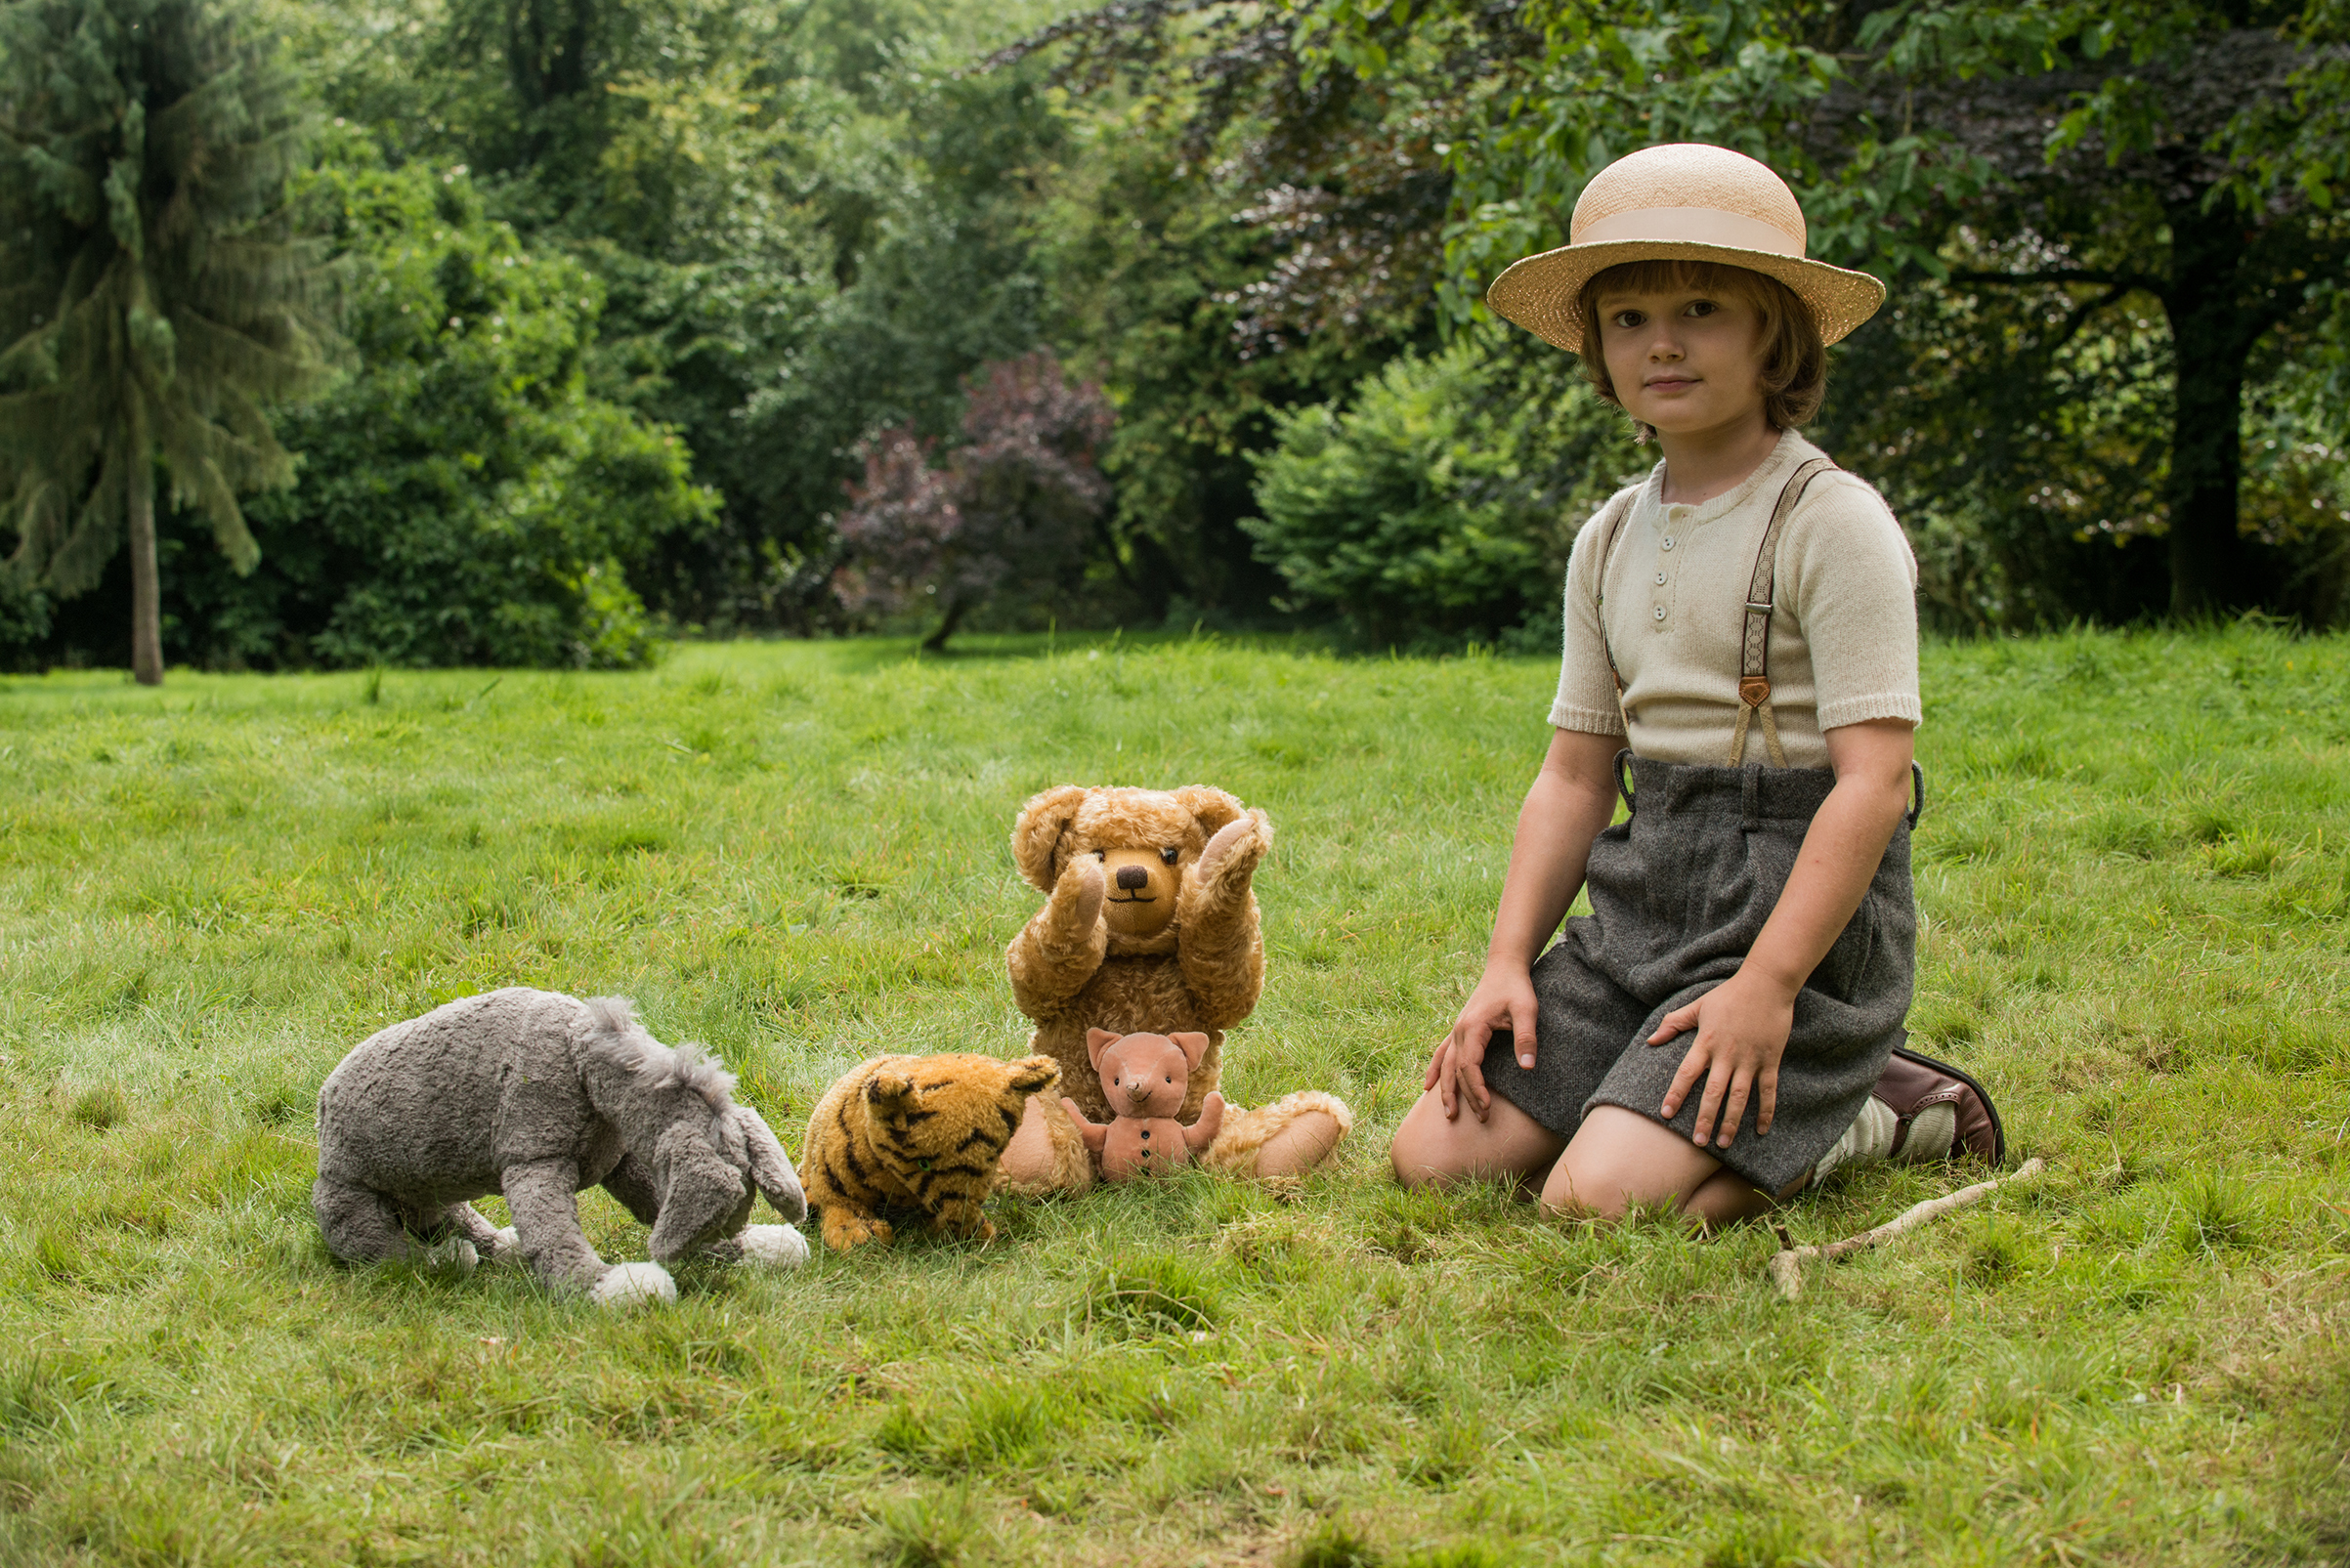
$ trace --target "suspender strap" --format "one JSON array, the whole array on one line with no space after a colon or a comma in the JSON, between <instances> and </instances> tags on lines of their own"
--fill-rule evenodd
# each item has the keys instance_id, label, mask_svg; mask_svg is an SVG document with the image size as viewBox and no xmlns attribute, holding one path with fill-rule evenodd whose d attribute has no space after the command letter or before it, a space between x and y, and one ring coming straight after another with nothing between
<instances>
[{"instance_id":1,"label":"suspender strap","mask_svg":"<svg viewBox=\"0 0 2350 1568\"><path fill-rule=\"evenodd\" d=\"M1768 754L1773 767L1787 766L1770 699L1772 690L1768 674L1770 628L1774 608L1776 549L1785 525L1812 481L1837 466L1826 458L1815 458L1799 466L1782 488L1760 543L1744 607L1740 676L1737 688L1739 706L1725 765L1741 767L1750 722L1759 712Z\"/></svg>"},{"instance_id":2,"label":"suspender strap","mask_svg":"<svg viewBox=\"0 0 2350 1568\"><path fill-rule=\"evenodd\" d=\"M1612 506L1612 515L1604 523L1595 591L1595 608L1602 641L1602 647L1616 690L1620 715L1629 742L1630 719L1623 703L1625 683L1612 652L1611 640L1608 636L1604 610L1606 574L1615 542L1623 523L1633 507L1628 495Z\"/></svg>"}]
</instances>

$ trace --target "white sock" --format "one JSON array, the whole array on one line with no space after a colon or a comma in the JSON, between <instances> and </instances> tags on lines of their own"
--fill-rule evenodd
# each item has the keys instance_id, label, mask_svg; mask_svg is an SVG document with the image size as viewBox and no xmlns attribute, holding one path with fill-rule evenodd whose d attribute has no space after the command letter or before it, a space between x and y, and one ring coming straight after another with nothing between
<instances>
[{"instance_id":1,"label":"white sock","mask_svg":"<svg viewBox=\"0 0 2350 1568\"><path fill-rule=\"evenodd\" d=\"M1943 1162L1948 1158L1955 1138L1956 1109L1954 1104L1943 1103L1927 1107L1912 1120L1907 1138L1896 1158L1899 1164Z\"/></svg>"},{"instance_id":2,"label":"white sock","mask_svg":"<svg viewBox=\"0 0 2350 1568\"><path fill-rule=\"evenodd\" d=\"M1816 1184L1846 1165L1864 1165L1884 1161L1889 1157L1899 1123L1894 1109L1872 1096L1865 1101L1856 1121L1815 1166L1812 1182Z\"/></svg>"}]
</instances>

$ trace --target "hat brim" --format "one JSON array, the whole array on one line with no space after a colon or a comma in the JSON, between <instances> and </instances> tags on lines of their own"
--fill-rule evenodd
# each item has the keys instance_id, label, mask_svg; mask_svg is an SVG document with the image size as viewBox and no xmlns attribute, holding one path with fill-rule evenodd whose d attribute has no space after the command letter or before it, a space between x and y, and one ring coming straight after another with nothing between
<instances>
[{"instance_id":1,"label":"hat brim","mask_svg":"<svg viewBox=\"0 0 2350 1568\"><path fill-rule=\"evenodd\" d=\"M1589 278L1611 267L1645 260L1680 260L1709 262L1757 272L1784 283L1813 310L1824 344L1837 342L1874 315L1886 299L1886 285L1873 275L1804 258L1708 243L1630 238L1560 247L1514 262L1489 287L1485 302L1498 314L1560 348L1583 353L1579 298Z\"/></svg>"}]
</instances>

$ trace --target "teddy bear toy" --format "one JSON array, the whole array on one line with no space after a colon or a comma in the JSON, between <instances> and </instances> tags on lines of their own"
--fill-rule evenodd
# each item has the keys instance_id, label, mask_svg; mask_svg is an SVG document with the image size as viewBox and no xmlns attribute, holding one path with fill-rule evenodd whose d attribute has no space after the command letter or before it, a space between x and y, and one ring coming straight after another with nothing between
<instances>
[{"instance_id":1,"label":"teddy bear toy","mask_svg":"<svg viewBox=\"0 0 2350 1568\"><path fill-rule=\"evenodd\" d=\"M1189 1073L1205 1053L1209 1042L1205 1034L1184 1033L1170 1037L1141 1033L1120 1037L1098 1029L1089 1031L1088 1046L1105 1095L1116 1112L1116 1120L1105 1125L1089 1121L1074 1097L1061 1102L1106 1180L1115 1182L1172 1171L1209 1148L1220 1127L1225 1105L1219 1092L1206 1094L1197 1122L1187 1127L1174 1118L1187 1096Z\"/></svg>"},{"instance_id":2,"label":"teddy bear toy","mask_svg":"<svg viewBox=\"0 0 2350 1568\"><path fill-rule=\"evenodd\" d=\"M352 1263L426 1256L472 1268L480 1258L525 1261L553 1287L582 1291L599 1305L676 1296L665 1264L693 1256L792 1267L807 1257L807 1244L790 1225L746 1226L756 1193L789 1220L804 1218L806 1206L793 1165L757 1111L731 1098L734 1078L697 1046L664 1047L638 1023L624 997L588 999L515 987L465 998L382 1030L353 1049L323 1082L319 1098L319 1168L312 1208L329 1250ZM651 1263L607 1264L584 1238L575 1194L599 1183L650 1228ZM471 1207L473 1198L503 1194L515 1222L501 1231Z\"/></svg>"},{"instance_id":3,"label":"teddy bear toy","mask_svg":"<svg viewBox=\"0 0 2350 1568\"><path fill-rule=\"evenodd\" d=\"M1090 1033L1205 1036L1175 1120L1197 1124L1208 1096L1218 1089L1223 1033L1252 1012L1263 985L1264 955L1252 874L1273 842L1269 821L1220 789L1195 785L1171 791L1064 785L1032 796L1014 824L1010 844L1018 869L1048 900L1009 946L1006 954L1015 1003L1036 1023L1030 1048L1059 1063L1068 1097L1084 1117L1106 1122L1114 1112L1088 1049ZM1309 1089L1253 1111L1229 1106L1201 1161L1212 1168L1274 1178L1299 1175L1322 1162L1349 1128L1352 1115L1339 1098ZM1076 1121L1059 1098L1032 1097L1003 1162L1002 1186L1015 1192L1082 1191L1094 1177L1094 1162Z\"/></svg>"},{"instance_id":4,"label":"teddy bear toy","mask_svg":"<svg viewBox=\"0 0 2350 1568\"><path fill-rule=\"evenodd\" d=\"M821 1213L822 1238L835 1252L893 1238L886 1210L914 1210L944 1234L993 1240L996 1231L980 1210L997 1178L999 1158L1020 1123L1024 1102L1055 1084L1061 1069L1050 1057L1037 1056L1009 1062L968 1052L927 1056L892 1055L869 1059L834 1081L815 1107L803 1147L808 1198Z\"/></svg>"}]
</instances>

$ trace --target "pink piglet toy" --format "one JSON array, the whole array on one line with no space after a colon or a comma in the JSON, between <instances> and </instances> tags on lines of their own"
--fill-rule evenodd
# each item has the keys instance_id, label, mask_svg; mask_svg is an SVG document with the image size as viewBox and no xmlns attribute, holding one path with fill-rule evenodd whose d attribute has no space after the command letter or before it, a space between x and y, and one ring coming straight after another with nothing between
<instances>
[{"instance_id":1,"label":"pink piglet toy","mask_svg":"<svg viewBox=\"0 0 2350 1568\"><path fill-rule=\"evenodd\" d=\"M1206 1095L1198 1121L1187 1128L1174 1119L1186 1098L1189 1073L1199 1065L1210 1041L1204 1033L1120 1035L1095 1027L1088 1031L1088 1051L1117 1120L1105 1125L1089 1122L1073 1098L1061 1101L1090 1150L1098 1158L1105 1179L1118 1181L1174 1170L1209 1146L1219 1129L1225 1104L1219 1092Z\"/></svg>"}]
</instances>

